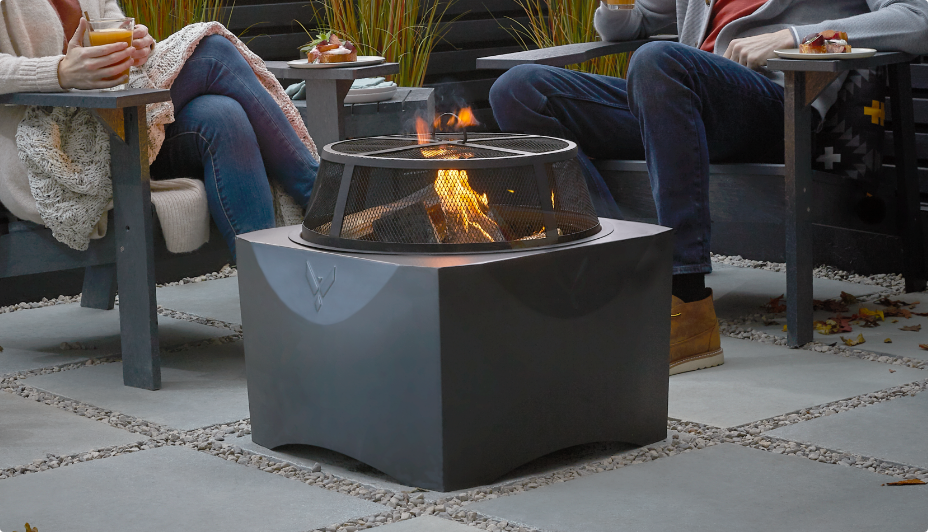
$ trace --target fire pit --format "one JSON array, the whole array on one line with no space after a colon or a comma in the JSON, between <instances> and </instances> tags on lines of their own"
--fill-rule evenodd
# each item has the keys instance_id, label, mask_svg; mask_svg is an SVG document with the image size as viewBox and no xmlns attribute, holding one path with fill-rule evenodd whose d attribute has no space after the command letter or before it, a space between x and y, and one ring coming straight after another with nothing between
<instances>
[{"instance_id":1,"label":"fire pit","mask_svg":"<svg viewBox=\"0 0 928 532\"><path fill-rule=\"evenodd\" d=\"M259 231L238 237L238 260L253 441L268 448L295 443L326 447L361 460L409 485L447 492L484 484L533 459L577 444L610 441L647 445L666 437L671 259L671 233L662 227L597 218L571 142L549 137L493 134L429 134L348 140L327 145L303 227Z\"/></svg>"}]
</instances>

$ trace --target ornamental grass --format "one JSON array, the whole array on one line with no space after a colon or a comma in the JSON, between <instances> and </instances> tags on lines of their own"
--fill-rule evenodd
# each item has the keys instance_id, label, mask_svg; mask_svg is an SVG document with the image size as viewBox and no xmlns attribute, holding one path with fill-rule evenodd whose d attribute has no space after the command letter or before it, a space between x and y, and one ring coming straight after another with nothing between
<instances>
[{"instance_id":1,"label":"ornamental grass","mask_svg":"<svg viewBox=\"0 0 928 532\"><path fill-rule=\"evenodd\" d=\"M321 33L332 32L356 44L360 55L371 55L382 56L389 62L399 62L400 72L392 78L399 86L414 87L423 85L431 53L448 32L449 26L443 19L452 2L433 0L325 0L320 11L313 5Z\"/></svg>"},{"instance_id":2,"label":"ornamental grass","mask_svg":"<svg viewBox=\"0 0 928 532\"><path fill-rule=\"evenodd\" d=\"M221 8L226 4L223 0L120 0L120 4L126 16L135 18L136 22L147 26L151 35L157 40L162 40L189 24L193 23L219 20Z\"/></svg>"},{"instance_id":3,"label":"ornamental grass","mask_svg":"<svg viewBox=\"0 0 928 532\"><path fill-rule=\"evenodd\" d=\"M516 0L530 18L527 24L517 22L510 32L526 50L534 47L543 48L568 44L591 42L601 40L593 26L594 14L600 2L569 0ZM581 64L568 66L570 70L624 78L627 70L629 54L619 54L598 58Z\"/></svg>"}]
</instances>

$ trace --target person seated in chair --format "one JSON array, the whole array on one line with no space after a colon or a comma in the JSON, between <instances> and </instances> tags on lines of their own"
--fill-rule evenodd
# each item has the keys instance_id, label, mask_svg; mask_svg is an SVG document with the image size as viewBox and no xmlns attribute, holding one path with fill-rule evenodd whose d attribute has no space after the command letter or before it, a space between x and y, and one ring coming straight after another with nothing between
<instances>
[{"instance_id":1,"label":"person seated in chair","mask_svg":"<svg viewBox=\"0 0 928 532\"><path fill-rule=\"evenodd\" d=\"M826 30L845 31L853 46L906 52L917 55L928 53L928 2L920 0L638 0L632 10L609 10L601 5L595 15L594 26L604 41L622 41L646 38L676 22L680 42L650 42L632 54L626 80L537 65L524 65L511 69L496 81L489 95L494 114L503 131L559 136L575 141L586 155L594 158L646 160L659 223L674 230L670 367L670 375L719 365L724 362L711 290L705 287L705 275L710 272L709 161L782 162L784 154L784 101L783 74L765 69L767 59L775 57L774 50L796 48L804 36ZM829 86L813 104L813 122L820 122L836 98L844 77ZM591 164L585 164L599 184L603 181Z\"/></svg>"},{"instance_id":2,"label":"person seated in chair","mask_svg":"<svg viewBox=\"0 0 928 532\"><path fill-rule=\"evenodd\" d=\"M269 176L277 182L301 207L307 206L319 164L235 44L219 34L204 37L184 64L170 88L175 120L166 126L165 140L150 172L154 179L173 177L198 177L204 180L206 200L210 214L234 255L234 235L275 226L275 214ZM130 67L140 67L147 62L155 44L145 25L135 24L133 42L84 47L88 23L81 14L86 11L94 18L118 18L124 16L116 0L3 0L0 16L0 93L65 91L71 89L107 89L130 81L123 73ZM21 106L0 107L0 201L16 217L44 225L30 188L27 170L18 158L16 133L26 109Z\"/></svg>"}]
</instances>

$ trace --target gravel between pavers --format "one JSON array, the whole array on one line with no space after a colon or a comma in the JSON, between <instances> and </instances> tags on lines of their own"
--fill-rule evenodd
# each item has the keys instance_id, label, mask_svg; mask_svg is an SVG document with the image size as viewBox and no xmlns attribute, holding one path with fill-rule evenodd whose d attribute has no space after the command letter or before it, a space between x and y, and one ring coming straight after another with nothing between
<instances>
[{"instance_id":1,"label":"gravel between pavers","mask_svg":"<svg viewBox=\"0 0 928 532\"><path fill-rule=\"evenodd\" d=\"M847 282L851 283L880 286L896 294L904 293L905 283L902 274L876 274L867 276L845 271L826 265L821 265L813 269L813 277ZM786 264L745 259L740 256L730 256L710 254L712 262L715 263L744 268L762 269L782 273L786 273Z\"/></svg>"}]
</instances>

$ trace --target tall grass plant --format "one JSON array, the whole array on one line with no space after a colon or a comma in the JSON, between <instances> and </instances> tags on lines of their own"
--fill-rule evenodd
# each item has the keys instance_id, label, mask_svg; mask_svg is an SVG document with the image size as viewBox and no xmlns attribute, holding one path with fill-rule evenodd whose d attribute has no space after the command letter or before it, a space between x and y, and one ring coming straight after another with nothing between
<instances>
[{"instance_id":1,"label":"tall grass plant","mask_svg":"<svg viewBox=\"0 0 928 532\"><path fill-rule=\"evenodd\" d=\"M313 5L321 32L332 32L355 43L358 47L360 55L376 55L385 57L388 62L399 62L400 72L392 78L399 86L416 87L423 85L431 53L448 32L449 26L443 19L453 1L425 0L326 0Z\"/></svg>"},{"instance_id":2,"label":"tall grass plant","mask_svg":"<svg viewBox=\"0 0 928 532\"><path fill-rule=\"evenodd\" d=\"M157 40L161 40L192 23L220 20L221 10L225 4L225 0L120 0L120 4L126 16L134 17L137 22L147 26L152 36Z\"/></svg>"},{"instance_id":3,"label":"tall grass plant","mask_svg":"<svg viewBox=\"0 0 928 532\"><path fill-rule=\"evenodd\" d=\"M593 26L594 14L599 3L586 0L516 0L525 11L529 20L527 24L517 22L510 32L526 50L535 47L542 48L563 45L599 41L599 37ZM571 70L624 78L627 71L629 54L619 54L595 59L581 64L568 66Z\"/></svg>"}]
</instances>

